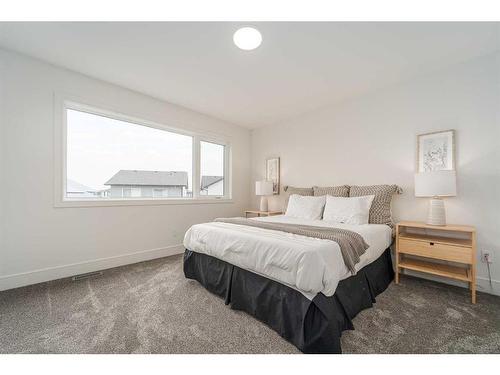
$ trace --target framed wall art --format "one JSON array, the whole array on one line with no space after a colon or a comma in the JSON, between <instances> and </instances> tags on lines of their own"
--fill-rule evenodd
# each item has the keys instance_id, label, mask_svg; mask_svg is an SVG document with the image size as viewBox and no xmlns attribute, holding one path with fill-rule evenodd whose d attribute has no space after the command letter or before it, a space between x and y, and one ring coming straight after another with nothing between
<instances>
[{"instance_id":1,"label":"framed wall art","mask_svg":"<svg viewBox=\"0 0 500 375\"><path fill-rule=\"evenodd\" d=\"M442 131L418 135L417 138L417 172L424 172L444 170L455 170L455 130L445 130L447 131Z\"/></svg>"},{"instance_id":2,"label":"framed wall art","mask_svg":"<svg viewBox=\"0 0 500 375\"><path fill-rule=\"evenodd\" d=\"M280 184L280 158L278 157L274 157L272 158L268 158L266 161L266 180L274 182L273 183L273 193L274 195L279 194Z\"/></svg>"}]
</instances>

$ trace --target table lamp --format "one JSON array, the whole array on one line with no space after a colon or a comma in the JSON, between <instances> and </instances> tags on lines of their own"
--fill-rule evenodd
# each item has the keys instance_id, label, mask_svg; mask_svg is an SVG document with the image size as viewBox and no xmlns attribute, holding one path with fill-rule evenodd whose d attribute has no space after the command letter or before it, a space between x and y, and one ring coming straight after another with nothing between
<instances>
[{"instance_id":1,"label":"table lamp","mask_svg":"<svg viewBox=\"0 0 500 375\"><path fill-rule=\"evenodd\" d=\"M268 203L267 196L273 195L273 182L264 180L262 181L257 181L256 184L256 194L257 196L261 196L260 207L260 211L268 211Z\"/></svg>"},{"instance_id":2,"label":"table lamp","mask_svg":"<svg viewBox=\"0 0 500 375\"><path fill-rule=\"evenodd\" d=\"M440 170L442 171L423 172L415 174L415 197L431 197L429 204L429 209L428 213L427 224L431 225L442 226L446 225L446 218L444 202L442 197L456 196L456 172L453 170Z\"/></svg>"}]
</instances>

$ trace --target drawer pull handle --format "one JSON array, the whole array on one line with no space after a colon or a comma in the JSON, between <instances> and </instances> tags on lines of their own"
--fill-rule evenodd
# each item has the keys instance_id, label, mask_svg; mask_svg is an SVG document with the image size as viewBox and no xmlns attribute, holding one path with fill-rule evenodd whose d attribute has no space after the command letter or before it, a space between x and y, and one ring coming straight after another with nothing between
<instances>
[{"instance_id":1,"label":"drawer pull handle","mask_svg":"<svg viewBox=\"0 0 500 375\"><path fill-rule=\"evenodd\" d=\"M430 245L433 246L434 244L434 242L430 242Z\"/></svg>"}]
</instances>

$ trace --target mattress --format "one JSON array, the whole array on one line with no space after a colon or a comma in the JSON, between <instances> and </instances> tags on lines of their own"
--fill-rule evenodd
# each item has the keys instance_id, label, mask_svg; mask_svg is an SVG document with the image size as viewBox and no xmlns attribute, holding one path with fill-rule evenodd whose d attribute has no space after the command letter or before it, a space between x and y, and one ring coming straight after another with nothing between
<instances>
[{"instance_id":1,"label":"mattress","mask_svg":"<svg viewBox=\"0 0 500 375\"><path fill-rule=\"evenodd\" d=\"M305 297L311 300L320 292L328 297L333 295L340 281L352 275L344 263L338 244L332 241L302 236L284 232L219 222L193 225L186 233L184 243L186 249L211 256L283 284L301 292ZM357 271L374 261L389 247L392 241L392 230L386 225L377 224L351 225L332 223L322 220L304 220L281 215L263 218L254 218L253 220L327 227L336 227L357 232L363 237L369 246L356 266Z\"/></svg>"}]
</instances>

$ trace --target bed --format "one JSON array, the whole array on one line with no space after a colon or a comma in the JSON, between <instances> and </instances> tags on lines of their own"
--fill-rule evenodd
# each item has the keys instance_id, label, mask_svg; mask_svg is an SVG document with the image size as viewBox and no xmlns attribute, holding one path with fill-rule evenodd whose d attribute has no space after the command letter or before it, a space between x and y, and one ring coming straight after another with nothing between
<instances>
[{"instance_id":1,"label":"bed","mask_svg":"<svg viewBox=\"0 0 500 375\"><path fill-rule=\"evenodd\" d=\"M249 219L262 222L342 229L360 234L369 246L360 257L353 270L346 266L337 242L280 231L228 222L212 222L192 226L185 235L184 272L186 277L196 280L211 292L221 296L232 309L243 310L265 323L305 353L341 353L340 338L343 330L354 329L352 319L362 310L372 306L376 296L387 288L394 276L389 248L392 242L392 229L384 224L351 225L327 222L323 220L307 220L280 215L268 217Z\"/></svg>"}]
</instances>

